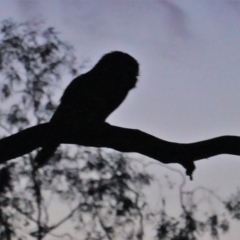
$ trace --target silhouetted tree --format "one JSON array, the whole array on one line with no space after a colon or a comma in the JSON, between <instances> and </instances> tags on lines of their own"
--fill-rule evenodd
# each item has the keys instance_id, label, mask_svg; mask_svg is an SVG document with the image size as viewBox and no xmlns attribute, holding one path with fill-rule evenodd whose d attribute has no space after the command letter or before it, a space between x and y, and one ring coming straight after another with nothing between
<instances>
[{"instance_id":1,"label":"silhouetted tree","mask_svg":"<svg viewBox=\"0 0 240 240\"><path fill-rule=\"evenodd\" d=\"M34 160L38 150L31 151L41 146L39 136L43 136L44 141L50 141L55 135L47 124L40 124L49 120L57 106L57 91L63 86L61 81L66 76L74 77L78 72L72 47L61 40L54 28L43 28L44 25L37 21L20 23L10 20L1 22L0 31L0 71L1 75L0 94L1 101L0 118L0 132L2 139L0 143L0 159L2 164L0 172L0 238L4 240L17 239L35 239L40 240L48 236L72 239L71 234L75 231L81 236L77 238L86 240L115 239L144 240L147 223L154 228L155 239L178 240L182 239L187 240L199 239L202 233L209 233L214 237L219 236L219 230L226 232L229 227L229 222L225 216L213 211L206 211L205 215L199 215L199 205L194 197L196 192L205 191L211 197L218 200L234 218L239 219L239 207L238 195L234 195L227 201L222 200L207 189L200 188L185 192L183 188L186 176L182 175L182 183L179 190L179 194L181 214L177 216L171 216L167 214L167 202L163 195L158 204L153 211L143 190L153 184L153 176L146 172L146 168L141 162L130 159L120 153L103 151L97 148L89 148L71 145L65 145L61 146L46 165L36 171L34 167ZM164 162L168 162L168 156L178 156L178 161L184 163L186 157L193 160L196 152L202 157L206 155L216 154L230 148L228 146L222 150L211 151L221 143L224 144L230 142L224 138L210 143L211 147L205 149L209 142L184 146L159 140L163 147L158 149L160 143L158 139L139 131L125 141L130 144L126 147L121 143L126 135L121 135L123 129L115 127L117 139L107 139L104 145L120 150L131 150L133 140L139 144L137 151L155 158L162 157ZM91 137L98 137L93 133L87 138L79 139L79 144L94 146L98 146ZM75 143L79 133L74 128L71 134L76 136L66 142ZM150 139L153 144L143 148L145 141L141 141L141 136ZM73 228L68 231L61 229L67 224ZM7 162L5 161L21 155L20 159ZM173 152L163 149L171 144ZM37 127L22 130L32 125L37 125ZM231 146L234 150L239 151L236 146ZM13 137L3 138L14 133ZM7 150L6 146L15 146ZM158 152L151 153L152 148ZM63 133L63 139L67 138ZM25 142L22 141L24 135Z\"/></svg>"}]
</instances>

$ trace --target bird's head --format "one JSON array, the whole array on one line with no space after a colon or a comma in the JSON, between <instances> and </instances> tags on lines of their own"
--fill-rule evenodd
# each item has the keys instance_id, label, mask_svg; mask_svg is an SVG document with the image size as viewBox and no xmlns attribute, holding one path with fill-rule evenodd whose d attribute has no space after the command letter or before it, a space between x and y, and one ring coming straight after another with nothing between
<instances>
[{"instance_id":1,"label":"bird's head","mask_svg":"<svg viewBox=\"0 0 240 240\"><path fill-rule=\"evenodd\" d=\"M126 53L118 51L114 51L104 55L95 66L94 69L96 73L102 74L113 81L118 81L119 79L119 83L125 85L130 89L135 87L139 73L139 65L135 58L134 58L130 55Z\"/></svg>"}]
</instances>

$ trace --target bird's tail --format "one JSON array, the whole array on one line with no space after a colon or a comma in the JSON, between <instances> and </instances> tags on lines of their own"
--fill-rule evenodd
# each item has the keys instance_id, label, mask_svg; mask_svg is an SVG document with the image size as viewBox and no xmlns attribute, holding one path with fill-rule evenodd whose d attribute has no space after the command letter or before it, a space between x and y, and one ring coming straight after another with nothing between
<instances>
[{"instance_id":1,"label":"bird's tail","mask_svg":"<svg viewBox=\"0 0 240 240\"><path fill-rule=\"evenodd\" d=\"M47 146L42 148L35 158L34 161L36 168L41 168L53 155L57 148L58 148L59 144L55 144L53 145Z\"/></svg>"}]
</instances>

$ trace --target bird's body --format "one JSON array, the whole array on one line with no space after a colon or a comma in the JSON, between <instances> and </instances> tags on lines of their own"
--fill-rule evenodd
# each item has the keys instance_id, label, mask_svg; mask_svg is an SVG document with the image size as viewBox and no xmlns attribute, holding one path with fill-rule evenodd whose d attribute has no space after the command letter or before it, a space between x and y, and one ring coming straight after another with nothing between
<instances>
[{"instance_id":1,"label":"bird's body","mask_svg":"<svg viewBox=\"0 0 240 240\"><path fill-rule=\"evenodd\" d=\"M127 95L128 90L113 80L111 83L104 81L98 80L98 76L94 76L94 74L87 73L76 78L72 81L66 89L61 99L61 103L57 109L51 120L51 122L55 123L64 124L64 123L68 124L77 122L77 124L83 123L98 122L104 122L109 115L123 102Z\"/></svg>"},{"instance_id":2,"label":"bird's body","mask_svg":"<svg viewBox=\"0 0 240 240\"><path fill-rule=\"evenodd\" d=\"M62 95L60 104L50 121L53 124L61 129L61 126L77 126L81 125L83 126L87 125L89 126L103 123L107 118L124 100L131 89L134 88L137 81L138 71L138 64L136 60L128 54L120 52L112 52L103 56L93 69L86 73L81 75L73 80L68 86ZM58 144L54 143L50 146L44 146L35 158L36 164L40 167L51 157L58 146Z\"/></svg>"}]
</instances>

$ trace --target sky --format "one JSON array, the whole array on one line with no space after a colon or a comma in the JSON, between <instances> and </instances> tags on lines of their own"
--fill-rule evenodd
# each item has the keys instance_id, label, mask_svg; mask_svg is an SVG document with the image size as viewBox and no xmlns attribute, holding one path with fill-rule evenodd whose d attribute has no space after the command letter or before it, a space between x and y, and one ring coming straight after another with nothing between
<instances>
[{"instance_id":1,"label":"sky","mask_svg":"<svg viewBox=\"0 0 240 240\"><path fill-rule=\"evenodd\" d=\"M17 21L30 20L36 17L40 17L44 19L47 25L52 25L61 33L61 37L75 47L79 62L83 59L90 59L86 67L86 71L92 67L103 54L115 50L127 52L136 58L140 64L140 75L136 90L132 90L123 104L107 120L112 124L141 130L163 139L176 142L192 142L223 135L240 135L240 65L240 0L224 0L158 0L154 1L132 0L92 0L86 1L62 0L20 1L0 1L0 21L10 17ZM240 180L240 161L239 157L225 155L203 160L197 162L193 182L187 181L186 188L190 189L200 185L206 186L223 196L227 196L235 190ZM148 169L160 176L165 172L178 182L178 174L154 165ZM231 234L221 239L235 239L239 232L236 226ZM184 172L183 168L173 163L171 166ZM71 79L66 79L67 86ZM154 161L147 158L143 161ZM143 159L141 155L136 156Z\"/></svg>"}]
</instances>

